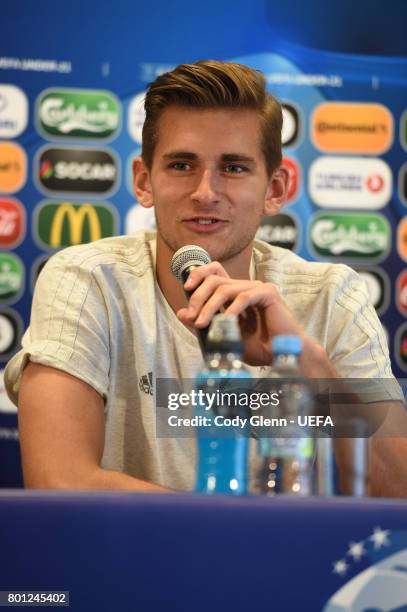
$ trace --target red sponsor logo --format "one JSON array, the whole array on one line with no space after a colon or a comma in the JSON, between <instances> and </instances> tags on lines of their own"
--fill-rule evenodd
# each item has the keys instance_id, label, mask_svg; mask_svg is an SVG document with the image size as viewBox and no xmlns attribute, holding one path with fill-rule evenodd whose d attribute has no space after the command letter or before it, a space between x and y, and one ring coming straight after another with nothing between
<instances>
[{"instance_id":1,"label":"red sponsor logo","mask_svg":"<svg viewBox=\"0 0 407 612\"><path fill-rule=\"evenodd\" d=\"M294 200L298 194L300 183L300 167L298 163L292 158L287 157L283 157L282 163L282 167L288 171L289 179L287 198L287 202Z\"/></svg>"},{"instance_id":2,"label":"red sponsor logo","mask_svg":"<svg viewBox=\"0 0 407 612\"><path fill-rule=\"evenodd\" d=\"M400 257L405 261L407 261L407 218L402 218L398 226L397 233L397 249Z\"/></svg>"},{"instance_id":3,"label":"red sponsor logo","mask_svg":"<svg viewBox=\"0 0 407 612\"><path fill-rule=\"evenodd\" d=\"M366 180L366 185L368 190L373 193L377 193L381 191L384 185L384 180L382 176L378 174L373 174L369 176L368 176Z\"/></svg>"},{"instance_id":4,"label":"red sponsor logo","mask_svg":"<svg viewBox=\"0 0 407 612\"><path fill-rule=\"evenodd\" d=\"M400 340L400 356L402 360L406 365L407 363L407 333L405 330Z\"/></svg>"},{"instance_id":5,"label":"red sponsor logo","mask_svg":"<svg viewBox=\"0 0 407 612\"><path fill-rule=\"evenodd\" d=\"M21 242L25 229L25 212L23 207L17 200L9 198L0 198L0 248L10 248Z\"/></svg>"},{"instance_id":6,"label":"red sponsor logo","mask_svg":"<svg viewBox=\"0 0 407 612\"><path fill-rule=\"evenodd\" d=\"M401 313L407 316L407 270L403 270L398 277L396 287L396 301L399 309Z\"/></svg>"}]
</instances>

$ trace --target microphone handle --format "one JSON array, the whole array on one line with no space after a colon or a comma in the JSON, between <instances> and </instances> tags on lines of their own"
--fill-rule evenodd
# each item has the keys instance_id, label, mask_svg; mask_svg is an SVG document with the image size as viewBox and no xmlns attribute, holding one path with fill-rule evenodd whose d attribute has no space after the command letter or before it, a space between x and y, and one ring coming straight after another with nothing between
<instances>
[{"instance_id":1,"label":"microphone handle","mask_svg":"<svg viewBox=\"0 0 407 612\"><path fill-rule=\"evenodd\" d=\"M197 337L199 342L202 354L205 359L207 353L206 342L209 329L209 326L202 328L196 328ZM193 266L188 267L181 272L182 282L183 286L187 280L192 270L200 266L191 265ZM189 299L194 291L189 291L184 289L185 296Z\"/></svg>"}]
</instances>

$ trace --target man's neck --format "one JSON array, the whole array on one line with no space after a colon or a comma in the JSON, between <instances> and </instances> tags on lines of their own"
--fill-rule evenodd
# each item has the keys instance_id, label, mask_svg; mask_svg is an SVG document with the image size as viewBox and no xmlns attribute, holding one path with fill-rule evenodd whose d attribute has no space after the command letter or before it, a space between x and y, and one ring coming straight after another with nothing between
<instances>
[{"instance_id":1,"label":"man's neck","mask_svg":"<svg viewBox=\"0 0 407 612\"><path fill-rule=\"evenodd\" d=\"M185 295L181 284L171 272L171 261L174 253L162 240L157 233L156 252L156 273L157 281L166 300L175 313L181 308L187 306L187 299ZM222 264L228 274L232 278L245 280L250 278L250 268L252 245L249 245L246 249L235 257Z\"/></svg>"}]
</instances>

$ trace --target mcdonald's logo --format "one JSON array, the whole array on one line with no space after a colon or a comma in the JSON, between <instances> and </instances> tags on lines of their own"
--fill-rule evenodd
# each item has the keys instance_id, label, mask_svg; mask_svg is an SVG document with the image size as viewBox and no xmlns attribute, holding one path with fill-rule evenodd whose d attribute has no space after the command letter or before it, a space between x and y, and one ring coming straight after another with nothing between
<instances>
[{"instance_id":1,"label":"mcdonald's logo","mask_svg":"<svg viewBox=\"0 0 407 612\"><path fill-rule=\"evenodd\" d=\"M38 206L34 214L34 223L35 237L42 247L57 248L87 243L98 239L115 235L117 231L117 213L111 205L105 204L92 204L88 203L76 204L69 202L56 203L52 202L46 202Z\"/></svg>"}]
</instances>

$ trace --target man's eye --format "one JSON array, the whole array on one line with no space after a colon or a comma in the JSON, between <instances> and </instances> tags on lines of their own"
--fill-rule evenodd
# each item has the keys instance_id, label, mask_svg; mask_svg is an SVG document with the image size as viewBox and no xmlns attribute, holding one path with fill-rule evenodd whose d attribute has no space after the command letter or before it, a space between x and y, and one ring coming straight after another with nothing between
<instances>
[{"instance_id":1,"label":"man's eye","mask_svg":"<svg viewBox=\"0 0 407 612\"><path fill-rule=\"evenodd\" d=\"M247 169L241 165L231 164L225 167L225 172L228 173L233 173L238 174L242 173Z\"/></svg>"},{"instance_id":2,"label":"man's eye","mask_svg":"<svg viewBox=\"0 0 407 612\"><path fill-rule=\"evenodd\" d=\"M172 168L176 170L182 171L191 169L191 165L189 163L183 162L175 162L170 165L170 168Z\"/></svg>"}]
</instances>

